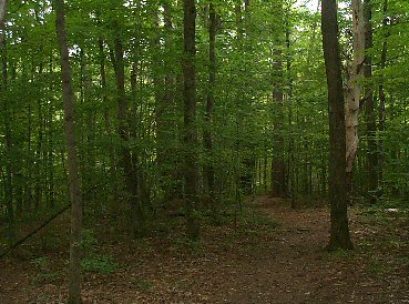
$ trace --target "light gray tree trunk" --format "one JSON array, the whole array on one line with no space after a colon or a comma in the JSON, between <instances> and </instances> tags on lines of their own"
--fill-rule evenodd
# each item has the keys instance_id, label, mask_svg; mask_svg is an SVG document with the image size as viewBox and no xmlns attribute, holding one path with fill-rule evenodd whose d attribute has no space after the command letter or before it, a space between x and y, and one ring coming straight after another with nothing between
<instances>
[{"instance_id":1,"label":"light gray tree trunk","mask_svg":"<svg viewBox=\"0 0 409 304\"><path fill-rule=\"evenodd\" d=\"M348 192L351 192L353 166L356 158L359 141L358 133L360 100L361 96L361 87L360 82L363 76L363 66L365 54L365 32L362 0L352 0L353 30L353 58L348 70L349 77L347 85L346 98L346 160L347 162L346 167L348 186Z\"/></svg>"},{"instance_id":2,"label":"light gray tree trunk","mask_svg":"<svg viewBox=\"0 0 409 304\"><path fill-rule=\"evenodd\" d=\"M0 0L0 46L3 46L4 41L5 37L5 22L7 10L7 0Z\"/></svg>"}]
</instances>

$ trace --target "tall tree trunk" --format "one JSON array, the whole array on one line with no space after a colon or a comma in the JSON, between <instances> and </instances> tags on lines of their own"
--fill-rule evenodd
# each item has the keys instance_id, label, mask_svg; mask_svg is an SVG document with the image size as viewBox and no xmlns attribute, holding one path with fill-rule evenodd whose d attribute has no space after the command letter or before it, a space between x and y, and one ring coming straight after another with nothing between
<instances>
[{"instance_id":1,"label":"tall tree trunk","mask_svg":"<svg viewBox=\"0 0 409 304\"><path fill-rule=\"evenodd\" d=\"M169 171L169 162L171 158L170 151L170 142L169 140L170 130L168 122L169 118L169 109L171 108L171 104L168 85L170 83L165 83L165 72L168 76L170 71L169 62L166 55L169 45L169 38L166 34L162 36L162 32L158 31L153 35L151 43L152 51L153 49L151 61L153 74L153 78L155 102L156 141L156 165L159 177L159 183L164 193L164 202L171 198L168 197L169 192L168 185L170 184ZM162 7L166 21L165 26L164 33L168 33L169 19L169 10L168 12L169 4L165 0ZM153 11L154 27L159 29L159 16L158 7L154 4ZM165 48L163 49L161 45L161 37L165 42ZM165 60L167 65L165 68Z\"/></svg>"},{"instance_id":2,"label":"tall tree trunk","mask_svg":"<svg viewBox=\"0 0 409 304\"><path fill-rule=\"evenodd\" d=\"M250 195L255 192L254 181L256 166L255 148L253 144L247 141L243 141L242 133L245 133L252 126L246 113L250 97L244 89L243 91L236 96L236 112L235 118L236 122L235 163L236 168L234 169L236 173L235 180L238 184L236 188L236 200L241 209L242 194ZM251 27L251 11L250 0L236 0L235 5L236 41L236 45L237 51L242 53L242 60L240 69L240 73L244 72L247 76L248 72L248 51L250 47ZM244 87L248 87L248 77L237 79L240 86ZM243 10L244 3L244 12Z\"/></svg>"},{"instance_id":3,"label":"tall tree trunk","mask_svg":"<svg viewBox=\"0 0 409 304\"><path fill-rule=\"evenodd\" d=\"M286 182L285 144L283 135L284 109L284 95L283 86L284 82L283 63L283 53L280 48L282 45L284 40L280 34L280 37L275 40L275 48L273 51L273 85L272 98L276 105L275 109L276 113L274 124L274 133L273 138L274 144L272 160L272 193L273 197L284 197L287 191ZM274 11L280 11L284 13L283 8L283 3L279 1L279 2L273 5ZM277 22L281 23L281 19ZM285 27L281 28L285 31ZM282 21L284 21L283 17Z\"/></svg>"},{"instance_id":4,"label":"tall tree trunk","mask_svg":"<svg viewBox=\"0 0 409 304\"><path fill-rule=\"evenodd\" d=\"M129 145L129 136L130 134L128 120L128 102L125 90L125 77L124 52L121 38L117 37L114 42L114 52L112 57L115 71L117 92L118 96L118 112L117 116L118 120L118 132L121 139L121 153L120 166L121 166L125 176L126 195L130 206L131 220L131 230L134 238L140 237L144 235L144 216L138 189L139 187L137 165L132 163L132 156Z\"/></svg>"},{"instance_id":5,"label":"tall tree trunk","mask_svg":"<svg viewBox=\"0 0 409 304\"><path fill-rule=\"evenodd\" d=\"M323 43L328 91L329 113L329 135L330 139L329 168L329 197L331 205L331 220L330 239L328 247L329 250L335 250L339 248L346 249L352 249L353 246L350 237L348 222L346 186L346 140L345 117L344 96L341 71L341 65L338 36L337 5L337 0L324 0L322 4L322 18L321 22L323 37Z\"/></svg>"},{"instance_id":6,"label":"tall tree trunk","mask_svg":"<svg viewBox=\"0 0 409 304\"><path fill-rule=\"evenodd\" d=\"M180 167L175 156L175 146L178 139L178 130L175 116L176 112L175 92L176 80L173 62L175 61L170 58L174 48L174 31L172 17L172 1L167 0L163 4L164 23L165 31L165 42L164 47L165 51L164 62L165 75L164 82L164 93L162 97L163 98L164 112L167 116L165 120L165 127L168 131L167 136L168 140L167 144L169 147L162 156L163 158L167 158L166 166L162 172L165 184L167 180L167 185L165 185L165 200L171 200L176 197L176 193L178 193L177 184L181 179L178 178L177 173Z\"/></svg>"},{"instance_id":7,"label":"tall tree trunk","mask_svg":"<svg viewBox=\"0 0 409 304\"><path fill-rule=\"evenodd\" d=\"M273 90L273 100L276 104L277 113L274 125L274 146L272 166L272 195L275 197L284 197L286 194L286 169L284 143L283 129L284 113L284 95L281 82L283 77L282 54L281 50L274 50L274 60L273 69L276 77L274 78L275 84Z\"/></svg>"},{"instance_id":8,"label":"tall tree trunk","mask_svg":"<svg viewBox=\"0 0 409 304\"><path fill-rule=\"evenodd\" d=\"M378 168L377 135L376 108L372 85L369 83L366 88L365 95L366 114L367 126L367 137L368 145L367 150L368 172L368 188L369 202L372 204L376 203L378 198ZM365 54L364 75L367 83L371 81L372 77L372 56L369 52L373 46L372 19L372 5L371 0L364 0L365 39Z\"/></svg>"},{"instance_id":9,"label":"tall tree trunk","mask_svg":"<svg viewBox=\"0 0 409 304\"><path fill-rule=\"evenodd\" d=\"M195 28L196 22L196 11L195 0L184 0L184 50L183 65L184 87L183 95L184 105L184 147L185 151L184 170L185 198L185 202L187 221L187 232L192 239L196 239L199 237L200 227L196 213L198 202L197 188L198 184L198 173L197 144L196 109L196 75L195 62L196 48L195 44L196 32Z\"/></svg>"},{"instance_id":10,"label":"tall tree trunk","mask_svg":"<svg viewBox=\"0 0 409 304\"><path fill-rule=\"evenodd\" d=\"M285 34L286 56L286 84L288 88L288 91L286 95L286 99L288 115L288 130L290 134L293 134L293 129L292 125L293 117L293 103L292 99L293 93L293 85L292 66L291 43L291 30L290 25L292 6L292 2L287 2L285 13ZM295 161L294 149L295 145L293 135L290 135L288 141L288 149L287 151L288 155L286 173L287 171L286 187L285 189L287 193L291 198L291 207L296 208L297 195L295 189L294 167L296 166Z\"/></svg>"},{"instance_id":11,"label":"tall tree trunk","mask_svg":"<svg viewBox=\"0 0 409 304\"><path fill-rule=\"evenodd\" d=\"M132 67L130 75L130 80L133 104L130 110L128 121L134 121L133 128L130 128L130 136L133 138L139 138L143 139L143 132L141 132L142 128L143 120L143 110L138 108L137 95L138 67L138 63L139 62L135 61L132 63ZM131 160L134 167L135 165L137 175L139 199L141 206L144 206L144 208L151 207L151 190L148 184L144 168L146 163L146 154L143 150L141 151L134 151L131 156ZM135 43L134 49L139 49L139 43ZM135 53L135 58L137 55Z\"/></svg>"},{"instance_id":12,"label":"tall tree trunk","mask_svg":"<svg viewBox=\"0 0 409 304\"><path fill-rule=\"evenodd\" d=\"M241 114L242 110L241 107L243 104L243 95L236 94L235 98L235 120L234 125L235 131L235 135L233 161L234 183L236 208L235 209L235 224L236 222L236 212L237 206L241 206L242 200L242 193L246 186L246 178L245 174L242 174L241 164L243 160L240 153L241 143L240 133L243 128L243 123ZM243 23L242 0L235 0L235 15L236 33L235 46L237 52L241 52L245 55L243 44L244 30ZM237 83L239 79L235 79Z\"/></svg>"},{"instance_id":13,"label":"tall tree trunk","mask_svg":"<svg viewBox=\"0 0 409 304\"><path fill-rule=\"evenodd\" d=\"M205 151L207 156L207 160L204 167L204 172L208 193L211 200L211 206L216 212L214 204L216 203L214 194L215 190L215 179L213 147L213 116L215 100L216 70L216 43L217 21L215 8L213 2L210 2L209 7L209 26L208 30L209 40L209 59L208 82L207 98L206 102L205 117L205 125L203 137Z\"/></svg>"},{"instance_id":14,"label":"tall tree trunk","mask_svg":"<svg viewBox=\"0 0 409 304\"><path fill-rule=\"evenodd\" d=\"M105 63L104 42L103 38L98 38L99 62L100 82L100 86L102 93L103 111L105 135L109 138L110 144L108 148L109 154L108 160L109 164L109 173L115 180L113 187L114 193L117 193L117 184L116 180L117 174L115 150L114 146L112 143L112 131L110 111L110 107L108 103L107 92L106 67Z\"/></svg>"},{"instance_id":15,"label":"tall tree trunk","mask_svg":"<svg viewBox=\"0 0 409 304\"><path fill-rule=\"evenodd\" d=\"M32 195L32 189L31 187L33 182L32 175L32 166L33 162L32 149L32 108L31 101L30 99L28 106L27 121L28 119L27 142L28 143L27 150L28 151L27 178L28 182L25 183L26 189L26 194L24 199L25 201L25 207L26 211L31 209ZM31 80L33 83L33 75L31 75Z\"/></svg>"},{"instance_id":16,"label":"tall tree trunk","mask_svg":"<svg viewBox=\"0 0 409 304\"><path fill-rule=\"evenodd\" d=\"M81 304L81 240L82 218L82 195L80 183L80 179L77 152L77 146L75 136L74 97L72 83L72 75L69 57L66 28L65 27L65 13L64 0L55 0L56 20L56 26L60 56L62 85L64 109L64 127L67 147L68 159L67 158L70 190L71 210L71 235L70 258L69 293L68 304Z\"/></svg>"},{"instance_id":17,"label":"tall tree trunk","mask_svg":"<svg viewBox=\"0 0 409 304\"><path fill-rule=\"evenodd\" d=\"M54 173L54 143L53 139L54 133L54 124L53 120L54 110L53 104L54 103L50 102L48 110L48 168L48 202L50 206L55 206ZM49 63L49 72L51 76L53 72L53 56L51 53ZM53 83L50 81L49 92L51 93L54 89Z\"/></svg>"},{"instance_id":18,"label":"tall tree trunk","mask_svg":"<svg viewBox=\"0 0 409 304\"><path fill-rule=\"evenodd\" d=\"M107 87L106 75L105 66L105 59L104 46L104 42L103 38L99 38L98 40L99 60L100 81L100 85L102 92L102 97L104 112L104 121L105 131L107 135L111 135L111 124L108 107L107 104L107 91L106 93Z\"/></svg>"},{"instance_id":19,"label":"tall tree trunk","mask_svg":"<svg viewBox=\"0 0 409 304\"><path fill-rule=\"evenodd\" d=\"M39 126L37 135L38 137L35 154L36 160L35 169L35 173L36 179L34 193L34 204L35 210L38 210L42 200L43 188L43 177L42 173L44 157L43 148L43 140L44 136L43 135L44 123L42 102L41 98L38 98L37 103L37 117L38 115ZM52 52L50 55L50 68L49 72L52 76ZM43 71L43 65L41 64L38 72L41 78ZM50 88L50 92L54 91L53 90L51 81ZM52 106L52 102L50 102L50 107Z\"/></svg>"},{"instance_id":20,"label":"tall tree trunk","mask_svg":"<svg viewBox=\"0 0 409 304\"><path fill-rule=\"evenodd\" d=\"M0 0L0 46L4 45L3 44L3 40L5 39L5 32L4 34L5 28L5 22L7 10L8 2L7 0Z\"/></svg>"},{"instance_id":21,"label":"tall tree trunk","mask_svg":"<svg viewBox=\"0 0 409 304\"><path fill-rule=\"evenodd\" d=\"M346 103L346 163L348 200L351 201L352 181L352 172L357 153L359 141L358 132L360 99L361 97L361 90L360 81L363 75L364 50L365 44L363 10L362 0L352 0L353 24L353 57L352 62L349 68L349 78L347 86Z\"/></svg>"},{"instance_id":22,"label":"tall tree trunk","mask_svg":"<svg viewBox=\"0 0 409 304\"><path fill-rule=\"evenodd\" d=\"M12 158L12 134L10 122L10 117L9 101L5 99L1 101L4 103L2 112L4 116L5 131L4 142L6 159L5 186L5 198L7 211L8 227L8 240L11 245L14 239L14 220L13 197L13 182L12 173L13 169ZM7 59L6 42L5 21L7 9L7 0L0 0L0 43L1 65L1 75L2 77L0 87L1 96L5 96L8 89L8 70Z\"/></svg>"},{"instance_id":23,"label":"tall tree trunk","mask_svg":"<svg viewBox=\"0 0 409 304\"><path fill-rule=\"evenodd\" d=\"M380 134L379 145L379 157L378 161L379 171L379 181L382 182L383 178L383 167L385 156L385 150L383 138L383 132L385 131L386 113L386 95L384 85L384 77L382 74L379 86L379 129ZM388 50L388 38L390 34L388 30L383 38L381 58L380 67L383 71L386 67L387 56ZM388 26L387 16L388 8L388 0L384 0L383 7L384 20L383 21L383 29L385 30Z\"/></svg>"}]
</instances>

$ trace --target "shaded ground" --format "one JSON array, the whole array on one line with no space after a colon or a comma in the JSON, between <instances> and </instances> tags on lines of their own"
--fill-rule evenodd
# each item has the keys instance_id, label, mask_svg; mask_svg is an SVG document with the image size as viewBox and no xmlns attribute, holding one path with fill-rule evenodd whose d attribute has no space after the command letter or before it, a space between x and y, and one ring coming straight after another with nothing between
<instances>
[{"instance_id":1,"label":"shaded ground","mask_svg":"<svg viewBox=\"0 0 409 304\"><path fill-rule=\"evenodd\" d=\"M338 252L329 254L322 249L327 241L329 224L327 209L290 210L286 202L260 197L253 203L254 215L252 211L236 226L230 223L217 227L211 226L205 227L202 244L192 244L163 226L158 232L162 235L131 243L125 239L112 243L86 238L97 255L104 252L106 258L99 262L100 271L87 273L84 279L84 303L116 303L120 304L143 303L232 303L236 304L291 303L409 303L409 215L393 212L388 213L351 211L351 228L356 250L350 253ZM33 256L27 245L6 260L0 260L0 304L36 303L63 303L66 293L66 274L60 269L66 269L67 252L58 248L45 248L43 256ZM117 233L108 227L100 227L109 240ZM44 246L52 247L53 242L66 245L61 235ZM58 228L63 235L69 234L66 225ZM32 245L38 250L42 236Z\"/></svg>"}]
</instances>

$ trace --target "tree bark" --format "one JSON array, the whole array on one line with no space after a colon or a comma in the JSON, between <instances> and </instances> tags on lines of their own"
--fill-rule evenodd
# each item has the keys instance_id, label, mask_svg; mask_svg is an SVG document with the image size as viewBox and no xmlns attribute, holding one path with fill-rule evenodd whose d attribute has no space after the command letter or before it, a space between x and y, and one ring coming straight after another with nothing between
<instances>
[{"instance_id":1,"label":"tree bark","mask_svg":"<svg viewBox=\"0 0 409 304\"><path fill-rule=\"evenodd\" d=\"M64 115L64 127L67 149L67 157L71 207L71 235L70 258L69 291L69 304L79 304L82 302L81 297L81 241L82 217L82 193L80 183L80 179L77 154L77 147L75 135L75 128L74 97L72 83L72 74L69 59L69 55L65 22L65 13L64 0L55 0L56 22L56 27L60 56L62 87L63 93Z\"/></svg>"},{"instance_id":2,"label":"tree bark","mask_svg":"<svg viewBox=\"0 0 409 304\"><path fill-rule=\"evenodd\" d=\"M131 216L131 226L132 234L134 238L140 237L144 235L144 215L138 190L139 186L137 167L132 161L132 156L129 145L129 141L128 108L128 102L125 90L125 77L124 56L124 52L121 38L117 37L114 42L114 53L113 62L115 70L117 94L118 94L118 133L121 139L121 156L120 165L122 168L125 176L126 192L128 203L129 201Z\"/></svg>"},{"instance_id":3,"label":"tree bark","mask_svg":"<svg viewBox=\"0 0 409 304\"><path fill-rule=\"evenodd\" d=\"M372 19L372 5L371 0L364 0L364 10L365 32L365 53L364 74L367 84L365 94L366 115L367 125L367 137L368 145L367 150L368 172L368 187L369 203L372 204L376 203L378 199L378 168L377 135L377 130L376 113L374 96L372 86L368 83L372 78L372 56L369 52L373 46Z\"/></svg>"},{"instance_id":4,"label":"tree bark","mask_svg":"<svg viewBox=\"0 0 409 304\"><path fill-rule=\"evenodd\" d=\"M48 175L49 173L48 180L48 201L50 206L55 206L54 173L54 141L53 143L54 129L53 114L54 110L52 104L52 103L49 104L48 115ZM52 62L50 65L50 73L52 73ZM54 90L53 89L52 84L50 87L50 91Z\"/></svg>"},{"instance_id":5,"label":"tree bark","mask_svg":"<svg viewBox=\"0 0 409 304\"><path fill-rule=\"evenodd\" d=\"M5 197L7 213L8 227L8 240L11 244L15 238L14 223L13 189L13 178L12 145L12 132L10 122L11 114L9 108L9 102L6 98L4 101L4 106L2 111L4 116L5 131L4 142L6 158L5 187ZM7 0L0 0L0 46L1 58L1 75L2 77L0 85L0 91L3 97L8 90L8 68L7 59L6 42L5 23L7 8Z\"/></svg>"},{"instance_id":6,"label":"tree bark","mask_svg":"<svg viewBox=\"0 0 409 304\"><path fill-rule=\"evenodd\" d=\"M285 197L287 193L286 176L285 147L285 142L283 134L284 110L284 93L283 86L284 82L283 63L284 56L280 46L284 44L286 32L286 28L283 27L284 33L280 37L275 40L276 47L273 51L273 60L274 60L272 69L273 71L273 86L272 97L273 101L276 105L274 108L276 112L274 124L274 133L273 138L274 144L272 159L272 165L271 169L272 177L272 197ZM273 9L284 13L283 6L283 2L274 4ZM285 21L283 17L282 21Z\"/></svg>"},{"instance_id":7,"label":"tree bark","mask_svg":"<svg viewBox=\"0 0 409 304\"><path fill-rule=\"evenodd\" d=\"M215 100L215 94L214 96L216 81L216 45L217 21L215 8L213 2L210 2L209 7L209 25L208 29L209 41L209 57L208 80L208 85L205 114L205 127L203 136L205 152L206 152L206 162L204 168L204 172L208 193L211 200L212 209L215 211L215 207L214 205L216 202L214 194L215 190L215 174L213 162L213 116Z\"/></svg>"},{"instance_id":8,"label":"tree bark","mask_svg":"<svg viewBox=\"0 0 409 304\"><path fill-rule=\"evenodd\" d=\"M0 46L4 45L3 44L3 41L5 37L4 31L5 26L5 22L7 10L8 2L7 0L0 0Z\"/></svg>"},{"instance_id":9,"label":"tree bark","mask_svg":"<svg viewBox=\"0 0 409 304\"><path fill-rule=\"evenodd\" d=\"M383 178L383 166L385 158L385 150L383 138L383 132L385 131L386 113L386 95L384 85L384 76L382 75L380 80L379 89L379 130L380 134L379 145L379 157L378 161L379 171L379 181L382 182ZM388 38L390 34L388 30L384 38L383 38L381 58L380 67L382 71L386 68L386 64L388 53ZM384 0L383 7L384 20L383 21L383 29L386 29L388 25L387 17L388 7L388 0Z\"/></svg>"},{"instance_id":10,"label":"tree bark","mask_svg":"<svg viewBox=\"0 0 409 304\"><path fill-rule=\"evenodd\" d=\"M176 80L172 57L173 51L175 46L174 37L174 27L172 19L172 1L167 0L163 4L164 25L165 33L165 40L164 47L165 51L164 62L165 75L164 80L164 93L162 97L163 98L164 112L166 115L163 128L167 130L167 142L165 143L168 147L162 154L162 158L166 160L166 166L162 172L164 183L164 197L165 201L170 201L177 197L178 190L176 185L181 182L177 175L180 166L174 154L176 154L175 147L178 140L178 133L176 120L176 105L175 98Z\"/></svg>"},{"instance_id":11,"label":"tree bark","mask_svg":"<svg viewBox=\"0 0 409 304\"><path fill-rule=\"evenodd\" d=\"M273 100L276 104L277 115L276 116L276 120L274 124L274 151L272 165L272 193L273 197L284 197L286 194L286 169L284 143L283 129L284 113L284 95L281 82L283 77L282 54L281 50L274 50L274 58L273 71L276 76L274 80L275 84L273 90Z\"/></svg>"},{"instance_id":12,"label":"tree bark","mask_svg":"<svg viewBox=\"0 0 409 304\"><path fill-rule=\"evenodd\" d=\"M174 81L174 77L172 69L172 61L169 53L173 48L173 29L171 13L171 5L170 1L163 1L162 5L164 26L163 32L164 48L161 48L161 37L159 32L155 35L152 44L155 50L152 55L153 75L153 79L155 91L155 100L156 144L156 160L160 185L163 191L163 201L171 201L173 197L172 184L172 165L174 154L172 150L173 144L174 129L171 121L173 108L174 98L172 89ZM155 5L155 26L159 28L159 17L157 8Z\"/></svg>"},{"instance_id":13,"label":"tree bark","mask_svg":"<svg viewBox=\"0 0 409 304\"><path fill-rule=\"evenodd\" d=\"M184 165L185 202L186 213L187 217L187 233L193 239L198 239L200 232L200 227L196 213L198 202L197 188L198 178L198 164L196 147L197 143L196 110L196 77L195 60L196 48L195 43L196 31L195 27L196 23L196 11L195 0L184 0L184 49L183 66L184 88L183 94L184 106L184 152L185 156Z\"/></svg>"},{"instance_id":14,"label":"tree bark","mask_svg":"<svg viewBox=\"0 0 409 304\"><path fill-rule=\"evenodd\" d=\"M327 79L329 111L329 141L330 145L329 162L329 197L331 205L331 218L330 239L328 247L329 250L344 249L352 249L353 246L350 237L348 223L347 205L346 184L346 140L345 117L344 96L341 71L341 65L338 36L337 5L337 0L324 0L322 4L322 18L321 23L322 27L324 55Z\"/></svg>"},{"instance_id":15,"label":"tree bark","mask_svg":"<svg viewBox=\"0 0 409 304\"><path fill-rule=\"evenodd\" d=\"M349 68L349 77L347 85L346 104L346 163L348 200L351 200L353 166L356 158L359 141L358 131L360 102L361 94L361 88L360 81L363 75L364 49L365 45L364 34L363 5L361 0L352 0L353 26L353 57L352 62Z\"/></svg>"}]
</instances>

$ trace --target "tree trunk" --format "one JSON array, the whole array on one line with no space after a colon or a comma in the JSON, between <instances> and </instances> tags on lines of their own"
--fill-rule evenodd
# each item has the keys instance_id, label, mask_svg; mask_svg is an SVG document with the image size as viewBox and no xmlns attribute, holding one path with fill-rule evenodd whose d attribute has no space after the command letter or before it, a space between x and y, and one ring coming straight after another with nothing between
<instances>
[{"instance_id":1,"label":"tree trunk","mask_svg":"<svg viewBox=\"0 0 409 304\"><path fill-rule=\"evenodd\" d=\"M54 133L54 123L53 119L54 109L52 101L49 105L48 114L48 171L49 175L48 180L48 201L50 206L55 206L54 179L54 143L53 139ZM51 53L49 64L49 72L51 76L53 72L53 57ZM53 84L54 83L50 82L49 90L53 93L54 88Z\"/></svg>"},{"instance_id":2,"label":"tree trunk","mask_svg":"<svg viewBox=\"0 0 409 304\"><path fill-rule=\"evenodd\" d=\"M283 197L287 194L286 175L285 148L284 131L283 129L285 116L284 113L284 83L285 85L283 66L284 57L283 52L281 49L285 42L287 34L285 13L283 7L283 2L279 1L273 4L273 11L283 12L283 17L277 21L280 27L283 31L275 40L275 47L272 52L273 62L272 70L273 82L272 98L275 105L274 109L276 110L274 122L273 149L271 175L272 173L272 197Z\"/></svg>"},{"instance_id":3,"label":"tree trunk","mask_svg":"<svg viewBox=\"0 0 409 304\"><path fill-rule=\"evenodd\" d=\"M70 189L71 211L71 235L70 258L69 291L69 304L81 304L81 240L82 218L82 195L80 181L77 153L77 146L75 136L74 98L72 83L72 74L69 59L69 54L67 42L67 35L65 25L65 15L64 0L55 0L56 20L56 26L60 56L62 85L64 110L64 129L66 138L68 171Z\"/></svg>"},{"instance_id":4,"label":"tree trunk","mask_svg":"<svg viewBox=\"0 0 409 304\"><path fill-rule=\"evenodd\" d=\"M346 162L348 201L351 201L352 181L352 172L357 153L359 141L358 132L360 99L361 97L361 90L360 81L363 75L364 49L365 42L364 37L363 5L361 0L352 0L353 24L353 59L349 69L349 78L347 86L346 107Z\"/></svg>"},{"instance_id":5,"label":"tree trunk","mask_svg":"<svg viewBox=\"0 0 409 304\"><path fill-rule=\"evenodd\" d=\"M165 0L162 4L164 19L164 35L160 32L155 33L151 42L153 50L151 62L153 73L153 78L155 102L156 142L156 167L158 171L159 181L160 186L163 191L163 201L171 200L170 190L171 178L170 176L172 155L171 150L171 136L170 115L172 108L173 99L171 91L172 85L171 79L172 79L171 64L167 53L172 49L172 41L171 37L172 23L170 13L170 3ZM153 12L154 26L159 29L159 15L158 8L155 4ZM164 48L162 48L161 41L161 37L164 41Z\"/></svg>"},{"instance_id":6,"label":"tree trunk","mask_svg":"<svg viewBox=\"0 0 409 304\"><path fill-rule=\"evenodd\" d=\"M375 102L373 91L371 84L367 84L365 96L367 128L367 137L368 145L367 150L368 172L368 192L370 205L376 203L378 198L378 168L377 135L377 128ZM372 79L372 56L369 52L373 46L372 21L372 5L371 0L364 0L364 10L365 32L365 54L364 75L367 83Z\"/></svg>"},{"instance_id":7,"label":"tree trunk","mask_svg":"<svg viewBox=\"0 0 409 304\"><path fill-rule=\"evenodd\" d=\"M285 34L286 56L286 84L288 88L288 91L286 95L286 100L288 115L288 132L292 135L287 136L288 140L288 144L287 155L288 153L286 172L287 172L286 187L285 189L287 193L291 198L291 207L296 209L296 203L297 197L296 191L294 191L295 182L294 175L295 160L294 149L295 144L294 141L292 121L293 121L293 86L292 65L291 42L290 35L291 37L291 31L290 24L292 8L292 3L288 2L285 9Z\"/></svg>"},{"instance_id":8,"label":"tree trunk","mask_svg":"<svg viewBox=\"0 0 409 304\"><path fill-rule=\"evenodd\" d=\"M282 61L282 52L279 50L274 50L274 59L273 70L275 75L274 80L275 84L273 90L273 100L276 104L277 113L274 125L274 146L272 166L272 193L273 197L284 197L286 194L286 167L285 160L284 139L283 132L284 110L284 95L282 87L283 70Z\"/></svg>"},{"instance_id":9,"label":"tree trunk","mask_svg":"<svg viewBox=\"0 0 409 304\"><path fill-rule=\"evenodd\" d=\"M5 32L4 34L5 28L4 30L7 10L8 1L6 0L0 0L0 46L2 46L5 38Z\"/></svg>"},{"instance_id":10,"label":"tree trunk","mask_svg":"<svg viewBox=\"0 0 409 304\"><path fill-rule=\"evenodd\" d=\"M127 199L130 205L131 225L132 234L134 238L140 237L144 235L144 216L139 195L139 191L137 167L136 165L132 163L132 156L129 145L129 139L128 110L128 101L126 96L125 87L124 51L121 39L117 37L114 42L114 53L113 62L115 69L116 83L118 98L118 132L121 139L121 157L120 164L123 170L125 177L126 191Z\"/></svg>"},{"instance_id":11,"label":"tree trunk","mask_svg":"<svg viewBox=\"0 0 409 304\"><path fill-rule=\"evenodd\" d=\"M330 239L328 247L329 250L335 250L339 248L346 249L352 249L352 244L349 233L347 207L346 182L346 139L344 98L341 69L338 35L337 6L337 0L324 0L322 4L322 23L323 43L328 91L329 113L329 135L330 139L329 168L329 197L331 205L331 220Z\"/></svg>"},{"instance_id":12,"label":"tree trunk","mask_svg":"<svg viewBox=\"0 0 409 304\"><path fill-rule=\"evenodd\" d=\"M112 142L112 130L111 123L110 108L107 96L107 91L106 68L105 62L104 43L105 45L103 38L98 38L98 49L100 80L100 87L102 92L103 114L104 128L105 134L111 143L108 148L109 174L116 180L113 184L113 189L114 193L117 193L117 165L116 161L115 148Z\"/></svg>"},{"instance_id":13,"label":"tree trunk","mask_svg":"<svg viewBox=\"0 0 409 304\"><path fill-rule=\"evenodd\" d=\"M379 86L379 130L380 134L379 145L379 157L378 161L379 171L379 181L382 182L383 178L383 166L385 158L385 150L383 138L383 132L385 131L386 113L386 95L384 85L384 77L382 74ZM382 71L386 68L386 64L388 52L388 43L387 39L390 35L389 31L387 31L383 40L381 58L380 67ZM388 25L387 17L388 7L388 0L384 0L383 9L384 18L383 23L383 28L386 29Z\"/></svg>"},{"instance_id":14,"label":"tree trunk","mask_svg":"<svg viewBox=\"0 0 409 304\"><path fill-rule=\"evenodd\" d=\"M10 122L11 114L9 108L9 101L7 99L3 100L4 106L2 112L4 116L5 131L4 142L6 158L5 187L5 197L7 213L8 227L8 240L10 244L14 241L15 234L14 227L13 185L13 178L12 173L13 169L12 158L12 134ZM0 87L1 96L5 96L8 89L8 72L7 57L6 44L5 21L7 9L7 0L0 0L0 46L1 58L1 75L2 77Z\"/></svg>"},{"instance_id":15,"label":"tree trunk","mask_svg":"<svg viewBox=\"0 0 409 304\"><path fill-rule=\"evenodd\" d=\"M184 87L183 93L184 107L184 136L183 140L184 144L185 153L184 168L185 202L187 221L187 233L193 239L199 238L200 227L196 213L198 202L197 188L198 178L197 141L196 112L196 80L195 59L196 49L195 42L196 32L195 28L196 20L196 13L195 0L184 0L184 50L183 65Z\"/></svg>"},{"instance_id":16,"label":"tree trunk","mask_svg":"<svg viewBox=\"0 0 409 304\"><path fill-rule=\"evenodd\" d=\"M209 40L209 59L208 82L207 96L205 114L205 127L203 136L205 152L206 152L206 162L204 168L205 179L207 186L208 194L211 200L212 209L216 211L214 204L216 203L214 187L215 187L215 179L213 147L213 116L215 100L215 94L214 96L216 81L216 41L217 23L215 7L212 1L209 5L209 26L208 30Z\"/></svg>"},{"instance_id":17,"label":"tree trunk","mask_svg":"<svg viewBox=\"0 0 409 304\"><path fill-rule=\"evenodd\" d=\"M43 194L42 196L43 191L42 184L43 177L42 176L42 172L44 156L43 149L43 134L44 122L43 115L42 102L40 97L37 102L37 108L39 124L38 135L37 133L38 139L36 150L36 174L37 178L35 190L35 207L36 209L41 205Z\"/></svg>"}]
</instances>

